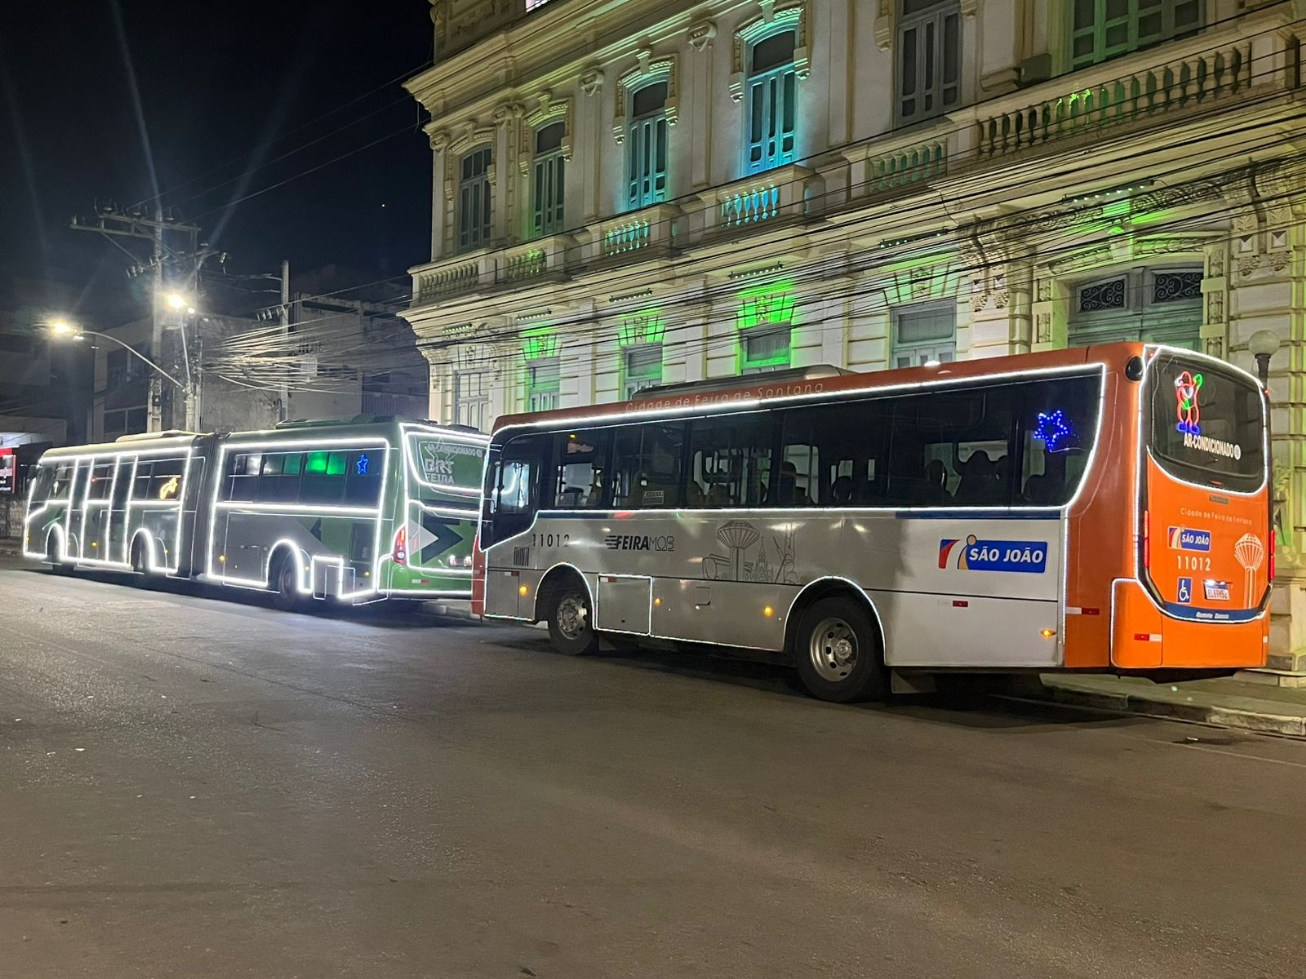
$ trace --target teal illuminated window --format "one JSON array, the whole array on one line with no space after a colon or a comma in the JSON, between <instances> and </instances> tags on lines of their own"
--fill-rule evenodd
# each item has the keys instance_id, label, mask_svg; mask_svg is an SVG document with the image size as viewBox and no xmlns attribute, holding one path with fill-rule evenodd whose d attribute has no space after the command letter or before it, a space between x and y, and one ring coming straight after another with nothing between
<instances>
[{"instance_id":1,"label":"teal illuminated window","mask_svg":"<svg viewBox=\"0 0 1306 979\"><path fill-rule=\"evenodd\" d=\"M667 157L668 125L665 108L668 90L666 81L643 86L632 94L626 135L628 186L628 204L633 210L665 201L667 188Z\"/></svg>"},{"instance_id":2,"label":"teal illuminated window","mask_svg":"<svg viewBox=\"0 0 1306 979\"><path fill-rule=\"evenodd\" d=\"M1070 31L1070 51L1073 68L1084 67L1164 41L1196 32L1202 25L1202 3L1198 0L1068 0L1072 8Z\"/></svg>"},{"instance_id":3,"label":"teal illuminated window","mask_svg":"<svg viewBox=\"0 0 1306 979\"><path fill-rule=\"evenodd\" d=\"M535 238L556 234L564 230L565 176L565 163L563 145L566 127L564 122L556 122L540 129L535 135L535 155L533 169L533 217L532 233Z\"/></svg>"},{"instance_id":4,"label":"teal illuminated window","mask_svg":"<svg viewBox=\"0 0 1306 979\"><path fill-rule=\"evenodd\" d=\"M328 476L334 476L345 475L347 468L347 463L346 454L342 452L331 452L328 458L328 462L326 472Z\"/></svg>"},{"instance_id":5,"label":"teal illuminated window","mask_svg":"<svg viewBox=\"0 0 1306 979\"><path fill-rule=\"evenodd\" d=\"M791 30L774 34L755 43L750 51L750 68L747 86L748 114L747 173L756 173L792 162L796 154L796 71L794 60L796 33Z\"/></svg>"}]
</instances>

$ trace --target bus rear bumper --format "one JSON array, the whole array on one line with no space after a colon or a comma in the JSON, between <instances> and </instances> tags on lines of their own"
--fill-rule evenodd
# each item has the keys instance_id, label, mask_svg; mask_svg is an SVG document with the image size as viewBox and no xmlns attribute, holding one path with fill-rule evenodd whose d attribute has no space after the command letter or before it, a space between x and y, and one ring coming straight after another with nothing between
<instances>
[{"instance_id":1,"label":"bus rear bumper","mask_svg":"<svg viewBox=\"0 0 1306 979\"><path fill-rule=\"evenodd\" d=\"M1269 611L1245 622L1190 621L1167 615L1153 601L1140 582L1131 579L1116 581L1113 599L1111 650L1111 665L1120 670L1190 669L1199 670L1227 670L1264 667L1268 652L1269 630Z\"/></svg>"}]
</instances>

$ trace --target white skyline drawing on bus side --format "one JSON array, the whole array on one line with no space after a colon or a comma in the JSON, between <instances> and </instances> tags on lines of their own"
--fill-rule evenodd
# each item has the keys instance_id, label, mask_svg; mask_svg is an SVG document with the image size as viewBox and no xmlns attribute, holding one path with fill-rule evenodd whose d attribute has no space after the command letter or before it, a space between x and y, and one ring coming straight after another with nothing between
<instances>
[{"instance_id":1,"label":"white skyline drawing on bus side","mask_svg":"<svg viewBox=\"0 0 1306 979\"><path fill-rule=\"evenodd\" d=\"M749 521L731 520L717 530L716 538L728 550L727 554L711 553L703 559L704 577L709 580L726 580L794 584L799 584L795 563L794 532L789 530L781 537L766 535ZM770 549L767 541L770 536Z\"/></svg>"}]
</instances>

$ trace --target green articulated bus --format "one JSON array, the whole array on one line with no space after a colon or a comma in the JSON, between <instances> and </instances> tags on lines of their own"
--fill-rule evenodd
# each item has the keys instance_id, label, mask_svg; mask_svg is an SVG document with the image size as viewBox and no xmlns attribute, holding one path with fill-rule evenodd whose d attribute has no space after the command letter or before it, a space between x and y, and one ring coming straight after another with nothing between
<instances>
[{"instance_id":1,"label":"green articulated bus","mask_svg":"<svg viewBox=\"0 0 1306 979\"><path fill-rule=\"evenodd\" d=\"M482 467L488 438L470 429L362 416L347 422L287 422L270 431L208 436L173 432L124 437L113 443L54 449L44 454L32 479L24 531L24 554L65 570L80 568L129 571L140 575L190 578L214 584L272 591L277 606L288 610L311 598L361 603L392 597L469 599Z\"/></svg>"}]
</instances>

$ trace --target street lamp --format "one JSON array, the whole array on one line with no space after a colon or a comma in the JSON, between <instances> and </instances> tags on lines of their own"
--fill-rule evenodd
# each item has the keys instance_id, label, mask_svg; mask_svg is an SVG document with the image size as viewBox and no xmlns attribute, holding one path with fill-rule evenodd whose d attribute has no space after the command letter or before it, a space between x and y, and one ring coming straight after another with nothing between
<instances>
[{"instance_id":1,"label":"street lamp","mask_svg":"<svg viewBox=\"0 0 1306 979\"><path fill-rule=\"evenodd\" d=\"M1255 357L1259 379L1263 388L1268 388L1268 376L1270 359L1277 352L1281 345L1281 341L1277 334L1270 330L1263 329L1255 332L1248 338L1248 348Z\"/></svg>"},{"instance_id":2,"label":"street lamp","mask_svg":"<svg viewBox=\"0 0 1306 979\"><path fill-rule=\"evenodd\" d=\"M62 318L57 318L46 323L53 337L78 341L83 340L87 337L97 337L115 343L143 362L158 374L169 381L181 391L189 413L193 402L193 393L191 385L184 383L127 343L109 334L87 329Z\"/></svg>"}]
</instances>

